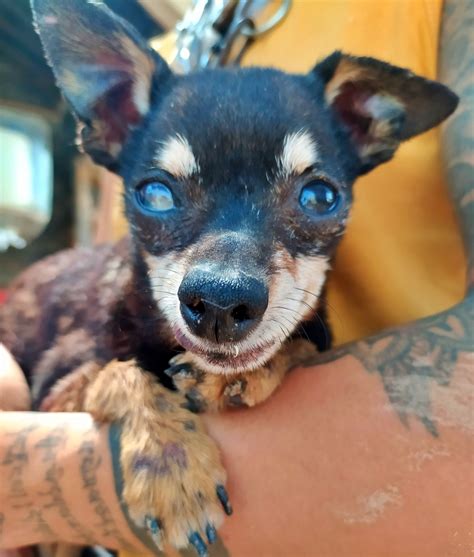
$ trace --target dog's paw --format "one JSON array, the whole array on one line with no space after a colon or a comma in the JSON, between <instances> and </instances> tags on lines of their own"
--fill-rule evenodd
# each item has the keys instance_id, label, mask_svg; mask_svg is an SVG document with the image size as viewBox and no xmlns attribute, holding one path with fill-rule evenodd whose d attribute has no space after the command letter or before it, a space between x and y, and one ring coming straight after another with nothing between
<instances>
[{"instance_id":1,"label":"dog's paw","mask_svg":"<svg viewBox=\"0 0 474 557\"><path fill-rule=\"evenodd\" d=\"M87 389L99 371L101 367L94 362L89 362L82 365L59 380L52 388L46 397L42 401L39 409L44 412L79 412L84 410L84 402Z\"/></svg>"},{"instance_id":2,"label":"dog's paw","mask_svg":"<svg viewBox=\"0 0 474 557\"><path fill-rule=\"evenodd\" d=\"M218 375L204 372L194 364L193 357L189 352L184 352L171 359L169 367L165 372L173 381L175 388L186 398L186 408L195 413L220 410L226 406L223 396L228 380L224 375Z\"/></svg>"},{"instance_id":3,"label":"dog's paw","mask_svg":"<svg viewBox=\"0 0 474 557\"><path fill-rule=\"evenodd\" d=\"M187 408L194 412L215 411L227 408L246 407L251 407L266 400L279 385L288 367L280 365L278 356L271 361L268 365L245 373L239 373L230 375L207 373L194 366L192 354L186 352L174 357L165 373L172 378L176 389L185 397Z\"/></svg>"},{"instance_id":4,"label":"dog's paw","mask_svg":"<svg viewBox=\"0 0 474 557\"><path fill-rule=\"evenodd\" d=\"M232 512L225 488L226 475L221 463L218 448L202 427L199 418L182 407L182 397L174 393L165 393L160 388L155 395L155 407L153 411L147 404L135 417L126 419L122 426L120 459L124 484L122 497L127 506L129 515L139 528L146 529L157 547L162 549L165 543L180 548L193 545L201 557L207 554L206 544L216 540L216 530L222 522L224 515Z\"/></svg>"}]
</instances>

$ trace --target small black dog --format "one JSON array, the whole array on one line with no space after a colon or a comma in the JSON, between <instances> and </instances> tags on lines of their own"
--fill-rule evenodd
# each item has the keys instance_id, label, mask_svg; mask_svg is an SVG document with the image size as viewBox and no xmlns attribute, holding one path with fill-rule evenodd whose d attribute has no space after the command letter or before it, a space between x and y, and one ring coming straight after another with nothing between
<instances>
[{"instance_id":1,"label":"small black dog","mask_svg":"<svg viewBox=\"0 0 474 557\"><path fill-rule=\"evenodd\" d=\"M336 51L306 75L290 75L271 69L215 69L184 76L174 75L163 60L124 22L95 0L32 0L36 25L59 85L82 126L80 133L84 150L98 163L123 177L130 237L116 245L62 253L31 268L16 282L0 317L0 338L13 353L29 378L37 407L47 410L88 410L100 421L122 423L121 461L124 484L123 498L135 523L149 528L155 543L169 542L178 547L191 543L204 555L203 532L211 542L222 517L219 500L230 513L218 451L190 410L217 409L234 405L252 405L270 396L288 370L315 349L325 350L330 342L324 311L324 282L336 247L343 234L351 205L353 180L391 158L399 143L438 124L456 109L457 97L444 86L374 59L352 57ZM313 344L297 338L302 325ZM185 348L167 367L178 348Z\"/></svg>"}]
</instances>

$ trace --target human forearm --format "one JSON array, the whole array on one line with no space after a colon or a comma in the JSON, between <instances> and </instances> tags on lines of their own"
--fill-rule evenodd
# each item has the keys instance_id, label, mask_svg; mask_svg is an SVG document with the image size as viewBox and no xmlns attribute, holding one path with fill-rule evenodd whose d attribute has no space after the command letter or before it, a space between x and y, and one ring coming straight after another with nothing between
<instances>
[{"instance_id":1,"label":"human forearm","mask_svg":"<svg viewBox=\"0 0 474 557\"><path fill-rule=\"evenodd\" d=\"M0 547L13 547L60 540L65 542L81 544L101 544L108 547L116 548L139 543L135 541L122 514L115 492L107 438L107 428L98 429L89 414L44 414L21 412L5 412L0 415Z\"/></svg>"},{"instance_id":2,"label":"human forearm","mask_svg":"<svg viewBox=\"0 0 474 557\"><path fill-rule=\"evenodd\" d=\"M454 368L449 388L432 381L430 391L431 420L436 423L438 436L432 435L412 413L405 425L400 419L399 408L391 402L378 375L369 372L355 356L347 355L327 365L297 370L289 376L281 389L262 406L221 416L208 416L210 433L221 445L230 481L230 491L235 511L234 516L223 525L222 537L232 557L253 555L266 556L338 556L416 555L421 556L466 555L469 550L473 478L471 466L472 445L470 435L473 426L470 411L469 391L470 375L469 363L464 357Z\"/></svg>"}]
</instances>

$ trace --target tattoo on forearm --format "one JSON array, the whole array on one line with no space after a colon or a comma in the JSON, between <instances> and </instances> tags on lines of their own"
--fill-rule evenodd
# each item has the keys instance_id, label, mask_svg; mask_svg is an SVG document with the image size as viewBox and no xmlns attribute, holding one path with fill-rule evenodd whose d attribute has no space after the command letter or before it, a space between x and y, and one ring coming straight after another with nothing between
<instances>
[{"instance_id":1,"label":"tattoo on forearm","mask_svg":"<svg viewBox=\"0 0 474 557\"><path fill-rule=\"evenodd\" d=\"M329 362L347 355L351 355L358 359L370 373L379 373L385 390L390 401L405 425L409 416L413 416L420 420L432 435L437 435L437 429L432 415L430 394L433 381L442 386L449 386L452 374L456 365L463 356L473 352L474 299L468 299L459 306L441 314L418 321L412 327L405 327L384 332L376 336L353 343L319 355L307 364L311 365Z\"/></svg>"},{"instance_id":2,"label":"tattoo on forearm","mask_svg":"<svg viewBox=\"0 0 474 557\"><path fill-rule=\"evenodd\" d=\"M24 516L23 523L25 524L25 528L31 529L36 532L38 532L52 540L54 540L58 538L57 534L52 530L50 526L45 519L43 515L43 511L40 509L31 509L25 517Z\"/></svg>"},{"instance_id":3,"label":"tattoo on forearm","mask_svg":"<svg viewBox=\"0 0 474 557\"><path fill-rule=\"evenodd\" d=\"M472 354L473 344L474 298L468 298L463 303L449 311L417 322L411 327L405 327L384 332L376 336L353 343L319 355L306 364L311 365L326 363L350 355L358 359L370 373L379 373L387 396L403 422L407 425L410 415L421 421L430 433L437 435L438 433L431 409L431 387L433 383L443 386L449 386L453 370L463 355Z\"/></svg>"},{"instance_id":4,"label":"tattoo on forearm","mask_svg":"<svg viewBox=\"0 0 474 557\"><path fill-rule=\"evenodd\" d=\"M63 427L58 427L51 432L37 443L34 447L42 452L42 462L47 465L44 478L46 484L48 489L38 494L43 498L44 502L42 508L45 510L55 509L78 538L81 543L94 543L94 537L88 529L82 526L74 516L65 499L61 485L61 479L64 473L64 469L58 464L58 451L65 442L67 438L67 429Z\"/></svg>"},{"instance_id":5,"label":"tattoo on forearm","mask_svg":"<svg viewBox=\"0 0 474 557\"><path fill-rule=\"evenodd\" d=\"M27 528L39 531L53 539L57 537L45 520L40 509L34 509L32 500L25 487L24 481L25 469L28 464L31 457L28 446L29 438L32 432L37 431L37 426L31 425L18 431L6 432L5 436L12 439L11 445L7 447L3 460L0 463L4 470L3 476L7 479L9 489L7 494L11 507L18 510L25 509L27 513L24 518L20 518ZM4 513L0 514L0 540L3 533L3 527L6 520Z\"/></svg>"},{"instance_id":6,"label":"tattoo on forearm","mask_svg":"<svg viewBox=\"0 0 474 557\"><path fill-rule=\"evenodd\" d=\"M64 496L62 485L64 469L60 463L60 452L67 440L70 433L66 424L56 427L47 434L35 442L31 435L38 430L38 426L32 425L16 431L6 432L5 436L12 441L7 445L3 457L0 461L0 476L8 482L7 496L9 505L21 514L14 520L22 522L29 531L39 532L47 539L54 540L64 538L64 531L55 531L45 518L53 512L62 518L70 532L68 536L75 535L79 544L94 544L99 531L104 540L110 540L113 544L118 543L122 548L131 550L130 544L125 539L114 519L111 511L101 494L97 471L102 464L101 457L96 453L95 443L86 435L78 451L80 476L92 510L99 520L97 526L94 530L95 535L78 521ZM44 468L44 484L47 488L35 494L28 491L25 481L27 468L35 457L40 457L41 464ZM0 512L0 541L4 531L4 525L8 517Z\"/></svg>"},{"instance_id":7,"label":"tattoo on forearm","mask_svg":"<svg viewBox=\"0 0 474 557\"><path fill-rule=\"evenodd\" d=\"M8 495L11 500L12 507L16 509L29 507L31 504L27 491L24 485L24 470L28 463L29 456L27 444L29 435L36 429L36 426L32 425L15 432L9 432L5 434L8 438L12 438L12 443L7 449L1 464L4 470L4 477L8 483L9 489Z\"/></svg>"},{"instance_id":8,"label":"tattoo on forearm","mask_svg":"<svg viewBox=\"0 0 474 557\"><path fill-rule=\"evenodd\" d=\"M108 507L100 493L97 475L97 470L101 464L101 458L95 454L95 444L91 441L85 440L82 444L79 450L81 456L80 471L84 489L87 491L89 501L93 508L94 512L100 520L98 526L101 530L103 536L117 541L121 547L127 548L128 544L121 535Z\"/></svg>"}]
</instances>

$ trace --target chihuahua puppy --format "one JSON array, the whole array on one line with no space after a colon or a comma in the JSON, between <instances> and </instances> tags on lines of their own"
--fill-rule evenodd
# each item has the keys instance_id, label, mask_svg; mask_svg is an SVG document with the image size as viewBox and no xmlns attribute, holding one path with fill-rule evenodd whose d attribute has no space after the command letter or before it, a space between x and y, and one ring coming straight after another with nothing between
<instances>
[{"instance_id":1,"label":"chihuahua puppy","mask_svg":"<svg viewBox=\"0 0 474 557\"><path fill-rule=\"evenodd\" d=\"M29 379L37 409L91 412L98 422L121 423L120 458L124 502L135 525L149 530L151 540L160 547L165 541L179 548L191 543L205 555L204 535L211 542L225 512L232 511L224 487L225 476L216 447L192 411L216 410L230 406L251 406L269 397L288 371L317 349L324 350L330 345L324 302L324 286L334 253L347 224L355 178L391 159L400 143L437 125L454 111L458 98L444 86L378 60L335 52L304 75L291 75L272 69L214 69L183 76L174 75L162 58L126 23L96 0L32 0L35 23L58 84L78 119L83 149L97 162L123 178L130 235L118 244L63 252L33 266L16 281L0 314L0 340L9 348ZM303 328L309 340L299 338Z\"/></svg>"}]
</instances>

